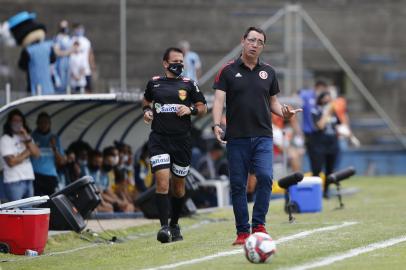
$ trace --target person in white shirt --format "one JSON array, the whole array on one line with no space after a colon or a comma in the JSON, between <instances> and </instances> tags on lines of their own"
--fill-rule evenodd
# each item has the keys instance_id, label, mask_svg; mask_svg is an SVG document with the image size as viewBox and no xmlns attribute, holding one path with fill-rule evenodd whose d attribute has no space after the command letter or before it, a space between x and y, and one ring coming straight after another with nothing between
<instances>
[{"instance_id":1,"label":"person in white shirt","mask_svg":"<svg viewBox=\"0 0 406 270\"><path fill-rule=\"evenodd\" d=\"M183 76L198 82L202 74L202 64L199 55L195 52L190 50L190 44L187 40L183 40L179 42L179 46L182 51L183 51L184 55L184 71Z\"/></svg>"},{"instance_id":2,"label":"person in white shirt","mask_svg":"<svg viewBox=\"0 0 406 270\"><path fill-rule=\"evenodd\" d=\"M83 25L77 23L73 25L73 36L72 38L73 42L78 41L80 45L80 54L82 54L84 59L85 71L86 86L85 87L86 91L91 92L92 90L92 73L95 73L96 69L95 59L93 51L90 40L85 36L85 29Z\"/></svg>"},{"instance_id":3,"label":"person in white shirt","mask_svg":"<svg viewBox=\"0 0 406 270\"><path fill-rule=\"evenodd\" d=\"M81 89L85 89L86 85L86 63L87 61L84 55L80 51L81 46L80 42L76 41L73 44L73 49L72 53L70 57L69 67L70 73L69 71L70 77L70 85L72 90L76 91L80 91Z\"/></svg>"},{"instance_id":4,"label":"person in white shirt","mask_svg":"<svg viewBox=\"0 0 406 270\"><path fill-rule=\"evenodd\" d=\"M8 201L13 201L34 196L33 195L33 186L34 174L32 165L30 159L30 157L38 158L40 155L40 151L33 141L29 133L30 131L26 123L24 116L20 110L14 109L8 114L6 122L4 125L4 133L0 140L0 147L4 176L4 184L5 194Z\"/></svg>"}]
</instances>

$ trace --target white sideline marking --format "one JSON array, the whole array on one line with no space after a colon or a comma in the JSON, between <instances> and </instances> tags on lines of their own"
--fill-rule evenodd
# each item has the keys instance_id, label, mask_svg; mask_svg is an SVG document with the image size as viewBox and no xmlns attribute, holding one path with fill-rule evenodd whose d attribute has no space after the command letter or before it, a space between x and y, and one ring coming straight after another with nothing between
<instances>
[{"instance_id":1,"label":"white sideline marking","mask_svg":"<svg viewBox=\"0 0 406 270\"><path fill-rule=\"evenodd\" d=\"M373 251L379 249L386 248L397 244L406 241L406 235L398 238L394 238L380 242L374 243L366 246L353 249L346 252L338 255L325 257L325 258L318 261L287 269L291 270L303 270L325 266L329 265L335 262L343 260L360 255L361 254Z\"/></svg>"},{"instance_id":2,"label":"white sideline marking","mask_svg":"<svg viewBox=\"0 0 406 270\"><path fill-rule=\"evenodd\" d=\"M243 252L242 248L234 249L229 251L221 252L203 257L171 264L157 267L144 269L145 270L149 270L170 269L175 268L181 266L194 264L222 257L238 254ZM277 245L278 244L293 240L304 238L312 234L319 233L317 232L331 231L339 229L345 227L357 224L359 222L344 222L343 224L314 229L302 232L289 236L281 238L275 241Z\"/></svg>"}]
</instances>

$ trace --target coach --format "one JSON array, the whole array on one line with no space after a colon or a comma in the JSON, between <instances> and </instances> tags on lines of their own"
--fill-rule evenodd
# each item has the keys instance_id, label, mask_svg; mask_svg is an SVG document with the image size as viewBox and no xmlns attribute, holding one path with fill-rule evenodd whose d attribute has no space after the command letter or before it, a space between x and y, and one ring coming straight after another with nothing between
<instances>
[{"instance_id":1,"label":"coach","mask_svg":"<svg viewBox=\"0 0 406 270\"><path fill-rule=\"evenodd\" d=\"M242 52L238 59L227 64L218 73L214 81L215 97L213 107L213 130L218 141L227 144L227 157L229 164L231 192L237 232L237 238L233 244L238 245L244 244L245 240L249 235L250 229L246 192L247 178L250 166L255 172L258 181L252 219L252 232L266 232L265 225L265 217L268 211L270 197L272 189L272 165L273 149L271 112L285 119L289 119L302 109L295 110L285 105L283 107L276 98L279 88L275 70L269 65L259 60L259 56L265 47L266 36L263 30L255 27L248 27L241 40ZM220 124L225 99L226 101L226 110L227 128L224 141L222 137L223 131Z\"/></svg>"}]
</instances>

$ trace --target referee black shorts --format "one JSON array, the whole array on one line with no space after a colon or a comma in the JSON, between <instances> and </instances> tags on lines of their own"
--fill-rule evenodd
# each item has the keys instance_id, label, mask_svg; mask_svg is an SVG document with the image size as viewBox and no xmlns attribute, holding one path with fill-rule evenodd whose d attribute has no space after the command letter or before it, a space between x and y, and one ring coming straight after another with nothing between
<instances>
[{"instance_id":1,"label":"referee black shorts","mask_svg":"<svg viewBox=\"0 0 406 270\"><path fill-rule=\"evenodd\" d=\"M191 159L191 138L190 134L180 135L167 135L159 134L155 132L151 132L148 143L150 158L151 165L153 173L161 169L165 169L170 168L173 174L179 177L185 177L188 173L190 165Z\"/></svg>"}]
</instances>

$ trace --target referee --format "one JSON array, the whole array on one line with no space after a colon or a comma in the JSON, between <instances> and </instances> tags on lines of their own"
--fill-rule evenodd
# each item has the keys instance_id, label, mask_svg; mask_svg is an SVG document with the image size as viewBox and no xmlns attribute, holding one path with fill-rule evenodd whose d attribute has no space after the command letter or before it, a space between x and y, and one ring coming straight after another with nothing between
<instances>
[{"instance_id":1,"label":"referee","mask_svg":"<svg viewBox=\"0 0 406 270\"><path fill-rule=\"evenodd\" d=\"M179 48L171 47L166 50L163 56L163 65L166 76L155 76L148 83L145 90L143 103L144 119L146 123L152 123L152 132L150 133L148 145L152 170L156 181L156 201L161 227L157 235L157 240L164 243L183 240L178 222L184 203L185 187L185 177L188 173L191 160L191 115L202 115L207 112L206 101L199 89L197 83L190 79L182 77L184 55ZM170 185L172 195L171 199L172 211L170 223L168 225L169 211L169 189Z\"/></svg>"}]
</instances>

